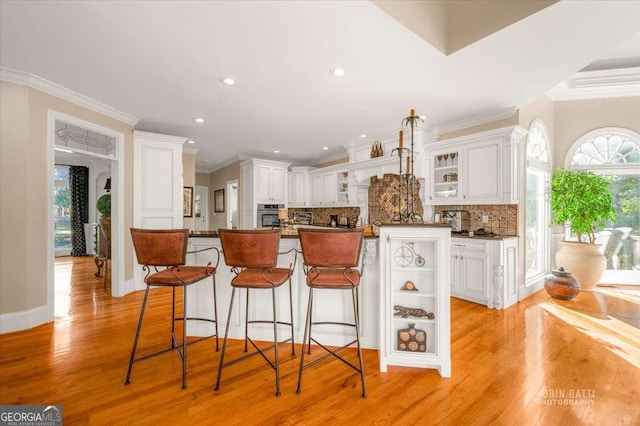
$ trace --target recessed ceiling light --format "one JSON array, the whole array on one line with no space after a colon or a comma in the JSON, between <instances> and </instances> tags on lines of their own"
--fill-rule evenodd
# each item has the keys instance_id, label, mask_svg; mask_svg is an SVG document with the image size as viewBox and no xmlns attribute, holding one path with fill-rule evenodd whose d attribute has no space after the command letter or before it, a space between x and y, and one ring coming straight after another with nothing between
<instances>
[{"instance_id":1,"label":"recessed ceiling light","mask_svg":"<svg viewBox=\"0 0 640 426\"><path fill-rule=\"evenodd\" d=\"M325 146L326 147L321 148L324 150L328 150L329 148Z\"/></svg>"},{"instance_id":2,"label":"recessed ceiling light","mask_svg":"<svg viewBox=\"0 0 640 426\"><path fill-rule=\"evenodd\" d=\"M198 123L204 123L205 121L205 119L200 117L195 117L197 118L193 118L194 121Z\"/></svg>"},{"instance_id":3,"label":"recessed ceiling light","mask_svg":"<svg viewBox=\"0 0 640 426\"><path fill-rule=\"evenodd\" d=\"M273 152L277 154L281 151L278 150L274 150Z\"/></svg>"},{"instance_id":4,"label":"recessed ceiling light","mask_svg":"<svg viewBox=\"0 0 640 426\"><path fill-rule=\"evenodd\" d=\"M331 69L330 72L333 76L339 77L344 76L345 72L346 71L342 68L337 67Z\"/></svg>"},{"instance_id":5,"label":"recessed ceiling light","mask_svg":"<svg viewBox=\"0 0 640 426\"><path fill-rule=\"evenodd\" d=\"M194 140L187 140L187 143L192 144L196 143L195 142Z\"/></svg>"},{"instance_id":6,"label":"recessed ceiling light","mask_svg":"<svg viewBox=\"0 0 640 426\"><path fill-rule=\"evenodd\" d=\"M219 80L223 83L227 85L235 85L236 83L236 82L233 78L227 77L226 77Z\"/></svg>"},{"instance_id":7,"label":"recessed ceiling light","mask_svg":"<svg viewBox=\"0 0 640 426\"><path fill-rule=\"evenodd\" d=\"M365 134L361 134L360 137L362 138L366 138L367 135Z\"/></svg>"}]
</instances>

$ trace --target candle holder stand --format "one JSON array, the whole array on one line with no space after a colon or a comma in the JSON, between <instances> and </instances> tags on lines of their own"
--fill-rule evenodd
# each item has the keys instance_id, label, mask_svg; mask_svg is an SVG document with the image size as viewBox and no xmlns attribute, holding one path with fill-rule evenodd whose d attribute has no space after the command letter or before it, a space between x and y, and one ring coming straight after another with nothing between
<instances>
[{"instance_id":1,"label":"candle holder stand","mask_svg":"<svg viewBox=\"0 0 640 426\"><path fill-rule=\"evenodd\" d=\"M413 114L413 109L412 114L404 119L401 123L406 127L410 127L410 149L398 147L392 150L392 155L397 154L399 158L399 175L398 198L398 213L393 215L392 221L402 223L423 223L422 215L414 211L415 180L414 169L414 129L418 122L423 122L422 118ZM403 154L406 152L410 161L405 174L403 174L402 166L403 164ZM405 189L404 193L405 199L403 210L403 185Z\"/></svg>"}]
</instances>

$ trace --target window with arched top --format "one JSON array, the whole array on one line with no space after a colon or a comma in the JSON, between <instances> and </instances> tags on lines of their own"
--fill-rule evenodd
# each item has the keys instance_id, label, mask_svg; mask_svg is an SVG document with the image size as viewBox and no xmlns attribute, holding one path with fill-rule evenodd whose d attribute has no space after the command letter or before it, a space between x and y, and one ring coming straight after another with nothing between
<instances>
[{"instance_id":1,"label":"window with arched top","mask_svg":"<svg viewBox=\"0 0 640 426\"><path fill-rule=\"evenodd\" d=\"M526 189L525 211L526 285L540 284L544 276L548 272L550 265L550 209L547 195L551 173L551 166L548 134L544 123L536 118L530 125L526 143Z\"/></svg>"},{"instance_id":2,"label":"window with arched top","mask_svg":"<svg viewBox=\"0 0 640 426\"><path fill-rule=\"evenodd\" d=\"M609 189L617 216L616 223L609 223L603 228L597 230L596 243L602 244L602 251L607 259L607 269L619 272L616 276L629 277L640 282L640 134L628 129L616 127L608 127L594 130L583 135L570 147L565 160L565 168L572 170L586 170L599 174L609 176L611 184Z\"/></svg>"}]
</instances>

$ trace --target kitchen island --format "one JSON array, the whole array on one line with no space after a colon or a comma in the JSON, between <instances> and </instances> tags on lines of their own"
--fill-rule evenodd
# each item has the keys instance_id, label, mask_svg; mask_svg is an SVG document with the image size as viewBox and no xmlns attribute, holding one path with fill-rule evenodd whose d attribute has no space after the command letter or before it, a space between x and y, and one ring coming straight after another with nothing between
<instances>
[{"instance_id":1,"label":"kitchen island","mask_svg":"<svg viewBox=\"0 0 640 426\"><path fill-rule=\"evenodd\" d=\"M386 272L395 254L386 250L385 258L381 259L379 247L383 242L377 236L368 236L363 240L362 255L363 259L362 278L359 294L360 304L361 343L364 348L381 349L381 338L385 339L384 345L397 347L397 340L382 336L391 336L395 331L380 332L382 327L397 315L385 295L393 293L389 279L381 275L381 270ZM450 241L449 227L437 224L429 225L388 225L392 232L404 230L403 238L414 238L418 236L431 247L432 240L434 249L425 256L426 267L419 271L408 268L393 276L395 286L398 275L407 280L417 273L415 281L425 285L424 277L430 277L431 299L427 293L412 301L425 301L426 305L420 307L426 310L436 310L438 316L436 322L423 318L403 318L402 323L440 324L448 330L449 315L448 310L450 259L449 253ZM296 261L292 282L295 341L301 343L303 335L308 295L298 237L295 232L284 232L281 238L280 247L279 267L287 267L291 262ZM352 321L351 293L339 290L326 290L314 302L314 321L341 321L337 316L343 315L344 322ZM191 234L188 250L197 252L188 256L188 264L201 265L216 261L216 251L206 249L211 247L222 248L216 232L201 232ZM216 276L218 306L219 330L224 330L231 293L230 282L234 275L221 257ZM187 305L187 315L192 316L211 316L212 288L204 282L193 285ZM314 327L314 333L327 345L343 345L353 340L352 329L338 326L325 325ZM409 365L417 367L443 367L442 363L435 365L430 358L407 353L399 353L394 348L388 363L394 365ZM229 333L231 339L244 339L245 297L236 297ZM449 342L448 334L432 326L428 332L428 344L427 353L437 352L447 357ZM249 303L249 318L271 318L271 301L254 296ZM253 324L249 330L254 339L269 341L273 338L271 325ZM289 317L288 292L282 287L278 293L278 317L286 321ZM209 324L190 324L189 335L203 336L212 332ZM446 364L440 373L444 376L450 375L450 368ZM282 338L288 337L289 330L284 325L281 329ZM411 362L404 364L405 355ZM384 233L386 226L382 225L380 229ZM441 340L436 344L435 337ZM405 298L405 302L413 302Z\"/></svg>"}]
</instances>

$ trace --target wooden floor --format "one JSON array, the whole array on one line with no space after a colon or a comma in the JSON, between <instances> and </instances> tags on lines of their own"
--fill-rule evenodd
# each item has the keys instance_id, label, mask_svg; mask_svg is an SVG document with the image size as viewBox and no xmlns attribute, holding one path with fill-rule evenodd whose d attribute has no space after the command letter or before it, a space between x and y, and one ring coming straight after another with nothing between
<instances>
[{"instance_id":1,"label":"wooden floor","mask_svg":"<svg viewBox=\"0 0 640 426\"><path fill-rule=\"evenodd\" d=\"M582 293L572 302L558 302L542 292L503 312L452 298L452 379L442 379L435 370L390 367L387 373L379 373L377 351L364 351L368 398L361 398L358 374L334 359L305 371L302 395L295 394L299 358L292 358L289 351L281 350L282 395L275 398L273 371L258 357L225 369L220 392L214 391L219 356L211 339L188 347L188 389L181 390L179 357L174 351L135 365L130 386L123 385L143 292L112 299L103 291L101 278L94 278L95 267L91 258L56 260L56 289L57 305L55 322L29 330L0 336L0 404L62 404L65 425L157 424L166 425L244 424L277 425L377 424L420 425L438 424L597 425L640 425L640 292L636 289L607 289L592 293ZM167 344L169 292L157 289L146 320L139 348L149 351L158 341ZM240 343L234 340L230 347L230 356L240 351Z\"/></svg>"}]
</instances>

